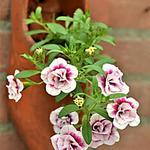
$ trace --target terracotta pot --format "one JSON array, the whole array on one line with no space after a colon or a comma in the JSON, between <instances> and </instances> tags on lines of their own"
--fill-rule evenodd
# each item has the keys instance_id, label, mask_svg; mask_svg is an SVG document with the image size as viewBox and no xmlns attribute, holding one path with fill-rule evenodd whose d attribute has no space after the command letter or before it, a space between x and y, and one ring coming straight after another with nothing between
<instances>
[{"instance_id":1,"label":"terracotta pot","mask_svg":"<svg viewBox=\"0 0 150 150\"><path fill-rule=\"evenodd\" d=\"M27 89L23 92L23 96L21 100L17 104L13 101L9 100L8 103L9 111L11 115L13 121L24 142L30 150L53 150L50 140L50 136L53 135L53 131L52 126L49 121L49 113L59 105L55 103L54 98L50 96L45 92L44 88L45 84L44 85L31 87ZM32 37L27 37L24 32L27 28L23 20L27 17L29 11L33 10L31 6L32 1L24 0L12 0L12 46L10 58L10 64L8 72L12 74L15 69L23 70L24 69L34 69L32 65L31 65L24 59L20 57L20 54L29 52L29 48L33 43ZM80 7L84 10L86 5L85 0L76 1L63 0L64 5L60 4L62 0L45 0L45 2L42 0L36 0L43 3L34 3L35 0L33 2L34 9L37 5L41 5L45 11L46 15L56 11L57 13L60 12L63 14L71 15L76 8ZM66 103L69 99L69 98L62 102L62 103Z\"/></svg>"}]
</instances>

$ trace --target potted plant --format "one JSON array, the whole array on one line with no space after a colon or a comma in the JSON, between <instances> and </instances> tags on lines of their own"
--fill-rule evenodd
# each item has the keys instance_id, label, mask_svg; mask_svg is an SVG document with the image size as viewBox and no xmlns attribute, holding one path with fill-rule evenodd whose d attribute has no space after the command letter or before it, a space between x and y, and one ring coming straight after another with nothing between
<instances>
[{"instance_id":1,"label":"potted plant","mask_svg":"<svg viewBox=\"0 0 150 150\"><path fill-rule=\"evenodd\" d=\"M110 29L106 24L98 22L93 22L88 11L84 13L81 9L77 9L74 13L73 17L67 16L59 16L52 22L48 22L43 19L41 7L37 7L36 11L31 13L30 17L26 21L27 24L39 24L42 28L28 31L27 34L31 36L38 34L43 34L43 38L31 46L30 52L21 54L21 57L30 62L31 69L18 70L18 67L13 75L7 75L8 82L7 86L10 99L16 100L16 110L25 106L26 108L25 114L27 119L27 115L32 116L36 111L37 117L26 121L27 125L29 124L42 115L43 120L36 121L38 130L41 130L46 133L38 136L38 140L30 139L31 140L30 144L36 143L41 140L45 140L50 142L47 133L49 133L50 138L52 145L50 148L55 150L72 149L86 150L90 147L95 148L103 144L112 145L120 140L119 130L125 129L128 125L132 126L136 126L140 123L140 119L137 113L138 103L134 98L128 97L129 89L128 85L122 80L123 74L118 67L114 66L115 60L106 56L102 53L103 49L100 42L105 42L115 46L114 38L109 33ZM26 134L26 138L30 136L32 130ZM23 99L22 93L26 95L26 99ZM47 124L49 119L49 128L47 128ZM41 121L46 123L41 125ZM33 110L31 107L38 108ZM49 147L45 147L45 149L49 149ZM45 112L40 112L45 109ZM46 127L46 130L41 129ZM53 127L54 133L52 130Z\"/></svg>"}]
</instances>

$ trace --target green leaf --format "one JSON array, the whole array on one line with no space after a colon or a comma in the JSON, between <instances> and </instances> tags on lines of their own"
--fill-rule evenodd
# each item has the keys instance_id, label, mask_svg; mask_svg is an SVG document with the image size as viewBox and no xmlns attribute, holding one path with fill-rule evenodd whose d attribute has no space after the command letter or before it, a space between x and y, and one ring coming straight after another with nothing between
<instances>
[{"instance_id":1,"label":"green leaf","mask_svg":"<svg viewBox=\"0 0 150 150\"><path fill-rule=\"evenodd\" d=\"M94 93L98 91L99 87L98 86L98 82L96 76L93 76L92 81L92 85L93 91Z\"/></svg>"},{"instance_id":2,"label":"green leaf","mask_svg":"<svg viewBox=\"0 0 150 150\"><path fill-rule=\"evenodd\" d=\"M82 10L80 8L78 9L74 12L74 20L76 21L80 21L82 19L83 15L84 15Z\"/></svg>"},{"instance_id":3,"label":"green leaf","mask_svg":"<svg viewBox=\"0 0 150 150\"><path fill-rule=\"evenodd\" d=\"M42 8L41 7L37 7L35 13L37 19L38 19L42 18L41 11L42 13Z\"/></svg>"},{"instance_id":4,"label":"green leaf","mask_svg":"<svg viewBox=\"0 0 150 150\"><path fill-rule=\"evenodd\" d=\"M60 110L59 117L63 117L67 115L72 112L79 111L80 110L78 106L74 104L70 104L65 106L64 107L61 111Z\"/></svg>"},{"instance_id":5,"label":"green leaf","mask_svg":"<svg viewBox=\"0 0 150 150\"><path fill-rule=\"evenodd\" d=\"M123 97L126 97L128 95L123 93L118 93L116 94L112 94L108 96L110 100L111 99L115 99Z\"/></svg>"},{"instance_id":6,"label":"green leaf","mask_svg":"<svg viewBox=\"0 0 150 150\"><path fill-rule=\"evenodd\" d=\"M98 72L101 76L105 76L105 74L101 67L97 66L99 65L92 64L94 65L88 65L83 67L83 68L87 68L86 73L85 71L86 74L92 71L94 71Z\"/></svg>"},{"instance_id":7,"label":"green leaf","mask_svg":"<svg viewBox=\"0 0 150 150\"><path fill-rule=\"evenodd\" d=\"M96 44L93 46L100 50L103 50L103 47L100 45Z\"/></svg>"},{"instance_id":8,"label":"green leaf","mask_svg":"<svg viewBox=\"0 0 150 150\"><path fill-rule=\"evenodd\" d=\"M28 60L32 62L34 61L33 57L28 54L25 54L25 53L21 55L23 57Z\"/></svg>"},{"instance_id":9,"label":"green leaf","mask_svg":"<svg viewBox=\"0 0 150 150\"><path fill-rule=\"evenodd\" d=\"M115 46L115 41L114 37L107 35L103 36L99 39L110 44L114 46Z\"/></svg>"},{"instance_id":10,"label":"green leaf","mask_svg":"<svg viewBox=\"0 0 150 150\"><path fill-rule=\"evenodd\" d=\"M85 60L88 64L92 65L94 62L93 58L89 57L90 58L86 58Z\"/></svg>"},{"instance_id":11,"label":"green leaf","mask_svg":"<svg viewBox=\"0 0 150 150\"><path fill-rule=\"evenodd\" d=\"M103 108L99 107L101 106L97 106L93 108L93 111L97 113L103 117L109 120L111 120L111 119L108 115L107 111Z\"/></svg>"},{"instance_id":12,"label":"green leaf","mask_svg":"<svg viewBox=\"0 0 150 150\"><path fill-rule=\"evenodd\" d=\"M115 60L109 57L102 55L100 56L98 56L99 62L98 60L95 64L99 66L101 66L106 63L110 63L111 64L115 62Z\"/></svg>"},{"instance_id":13,"label":"green leaf","mask_svg":"<svg viewBox=\"0 0 150 150\"><path fill-rule=\"evenodd\" d=\"M47 65L48 67L59 53L50 53L52 54L48 55L48 61Z\"/></svg>"},{"instance_id":14,"label":"green leaf","mask_svg":"<svg viewBox=\"0 0 150 150\"><path fill-rule=\"evenodd\" d=\"M33 51L38 48L40 47L51 40L51 38L48 38L47 36L47 38L38 42L34 44L33 45L30 49L32 51Z\"/></svg>"},{"instance_id":15,"label":"green leaf","mask_svg":"<svg viewBox=\"0 0 150 150\"><path fill-rule=\"evenodd\" d=\"M69 22L73 21L73 18L69 16L60 16L56 18L56 20L61 21L71 21Z\"/></svg>"},{"instance_id":16,"label":"green leaf","mask_svg":"<svg viewBox=\"0 0 150 150\"><path fill-rule=\"evenodd\" d=\"M65 25L67 29L68 28L70 24L73 20L74 19L68 16L61 16L59 17L55 20L61 21L65 21Z\"/></svg>"},{"instance_id":17,"label":"green leaf","mask_svg":"<svg viewBox=\"0 0 150 150\"><path fill-rule=\"evenodd\" d=\"M51 50L46 54L48 55L52 53L59 53L64 54L64 52L60 50Z\"/></svg>"},{"instance_id":18,"label":"green leaf","mask_svg":"<svg viewBox=\"0 0 150 150\"><path fill-rule=\"evenodd\" d=\"M29 79L26 79L25 83L24 81L23 83L25 88L29 88L28 87L41 84L41 83L36 82Z\"/></svg>"},{"instance_id":19,"label":"green leaf","mask_svg":"<svg viewBox=\"0 0 150 150\"><path fill-rule=\"evenodd\" d=\"M30 18L35 21L36 20L37 20L36 16L34 12L31 12Z\"/></svg>"},{"instance_id":20,"label":"green leaf","mask_svg":"<svg viewBox=\"0 0 150 150\"><path fill-rule=\"evenodd\" d=\"M36 70L26 70L22 71L20 73L16 74L15 78L16 77L17 78L26 78L36 75L40 73L40 71Z\"/></svg>"},{"instance_id":21,"label":"green leaf","mask_svg":"<svg viewBox=\"0 0 150 150\"><path fill-rule=\"evenodd\" d=\"M74 92L77 93L82 93L83 91L80 83L77 83L76 88Z\"/></svg>"},{"instance_id":22,"label":"green leaf","mask_svg":"<svg viewBox=\"0 0 150 150\"><path fill-rule=\"evenodd\" d=\"M60 47L56 44L47 44L43 46L42 47L42 48L47 49L51 49L54 50L52 49L56 50L60 50Z\"/></svg>"},{"instance_id":23,"label":"green leaf","mask_svg":"<svg viewBox=\"0 0 150 150\"><path fill-rule=\"evenodd\" d=\"M55 34L57 33L66 34L67 32L65 28L61 25L56 23L47 23L48 28Z\"/></svg>"},{"instance_id":24,"label":"green leaf","mask_svg":"<svg viewBox=\"0 0 150 150\"><path fill-rule=\"evenodd\" d=\"M94 24L99 27L104 29L108 29L108 26L105 24L101 22L98 22Z\"/></svg>"},{"instance_id":25,"label":"green leaf","mask_svg":"<svg viewBox=\"0 0 150 150\"><path fill-rule=\"evenodd\" d=\"M92 140L92 130L91 126L89 122L89 116L85 115L83 118L82 125L82 134L84 139L87 144L90 144Z\"/></svg>"},{"instance_id":26,"label":"green leaf","mask_svg":"<svg viewBox=\"0 0 150 150\"><path fill-rule=\"evenodd\" d=\"M58 96L55 97L55 101L58 102L59 102L65 98L68 94L69 93L65 93L61 92Z\"/></svg>"},{"instance_id":27,"label":"green leaf","mask_svg":"<svg viewBox=\"0 0 150 150\"><path fill-rule=\"evenodd\" d=\"M25 23L28 25L36 22L32 19L28 18L29 19L25 19Z\"/></svg>"},{"instance_id":28,"label":"green leaf","mask_svg":"<svg viewBox=\"0 0 150 150\"><path fill-rule=\"evenodd\" d=\"M44 33L47 33L47 31L43 30L32 30L25 33L30 36L32 35Z\"/></svg>"}]
</instances>

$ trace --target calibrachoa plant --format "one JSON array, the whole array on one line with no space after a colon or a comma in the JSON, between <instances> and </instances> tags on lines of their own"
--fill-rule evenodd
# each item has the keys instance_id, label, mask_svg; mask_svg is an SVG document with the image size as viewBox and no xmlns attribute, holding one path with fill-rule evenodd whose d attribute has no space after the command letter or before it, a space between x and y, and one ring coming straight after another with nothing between
<instances>
[{"instance_id":1,"label":"calibrachoa plant","mask_svg":"<svg viewBox=\"0 0 150 150\"><path fill-rule=\"evenodd\" d=\"M34 85L45 84L45 90L47 94L55 97L56 102L60 102L68 96L70 97L70 104L62 106L51 112L50 117L50 121L53 125L55 134L50 139L55 150L86 150L88 147L95 148L103 144L112 145L120 140L119 130L125 129L128 126L136 126L140 123L140 119L137 113L137 111L139 104L134 98L128 97L129 89L128 85L123 80L123 74L119 68L114 65L115 61L112 59L102 54L103 48L100 42L105 42L115 46L113 37L109 35L110 27L102 23L96 22L92 22L90 16L89 12L84 13L80 8L76 10L73 17L65 16L58 17L57 19L52 22L47 22L43 20L40 7L38 7L35 12L32 12L30 16L26 21L27 25L34 24L41 26L39 30L32 30L26 33L29 35L45 34L45 38L35 43L31 48L30 54L22 54L23 57L35 65L35 70L26 70L20 71L16 70L14 75L8 75L8 84L7 86L9 95L9 99L13 99L17 102L21 99L23 90L24 89ZM35 75L39 75L42 81L36 82L29 78ZM64 22L64 26L60 24Z\"/></svg>"}]
</instances>

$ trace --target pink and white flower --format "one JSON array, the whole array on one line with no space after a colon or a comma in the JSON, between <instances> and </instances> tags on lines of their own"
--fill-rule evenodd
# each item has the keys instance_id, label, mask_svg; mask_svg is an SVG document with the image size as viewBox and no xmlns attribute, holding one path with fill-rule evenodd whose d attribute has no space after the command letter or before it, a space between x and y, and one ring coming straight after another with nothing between
<instances>
[{"instance_id":1,"label":"pink and white flower","mask_svg":"<svg viewBox=\"0 0 150 150\"><path fill-rule=\"evenodd\" d=\"M137 126L140 122L140 118L137 113L137 108L139 107L139 103L134 99L130 97L131 98L127 98L126 97L122 98L119 98L114 101L114 103L111 103L107 105L107 109L108 115L112 118L114 118L113 123L116 128L120 129L124 129L128 126L127 125L133 126Z\"/></svg>"},{"instance_id":2,"label":"pink and white flower","mask_svg":"<svg viewBox=\"0 0 150 150\"><path fill-rule=\"evenodd\" d=\"M61 130L63 126L68 125L74 125L78 123L79 121L79 117L77 112L72 112L66 116L61 118L59 118L59 114L60 112L63 108L64 107L59 107L61 108L58 108L55 110L51 112L50 116L50 120L51 122L54 126L54 130L56 133L60 133L60 129Z\"/></svg>"},{"instance_id":3,"label":"pink and white flower","mask_svg":"<svg viewBox=\"0 0 150 150\"><path fill-rule=\"evenodd\" d=\"M57 134L51 137L51 141L54 148L54 150L85 150L89 147L88 146L85 142L80 131L78 131L74 128L75 127L71 125L67 125L65 126L61 129L61 133L59 134Z\"/></svg>"},{"instance_id":4,"label":"pink and white flower","mask_svg":"<svg viewBox=\"0 0 150 150\"><path fill-rule=\"evenodd\" d=\"M103 145L101 144L112 145L116 143L114 142L118 142L120 138L119 134L117 130L114 126L111 121L107 120L98 114L93 114L90 119L90 123L92 128L92 143L91 141L90 147L95 148L96 148L101 145Z\"/></svg>"},{"instance_id":5,"label":"pink and white flower","mask_svg":"<svg viewBox=\"0 0 150 150\"><path fill-rule=\"evenodd\" d=\"M78 71L76 67L72 65L66 63L68 62L62 58L57 58L47 67L41 72L41 78L46 84L46 89L47 93L53 96L56 96L60 94L61 92L61 91L65 93L69 93L75 89L76 87L76 83L75 79L78 75Z\"/></svg>"},{"instance_id":6,"label":"pink and white flower","mask_svg":"<svg viewBox=\"0 0 150 150\"><path fill-rule=\"evenodd\" d=\"M122 79L123 73L118 69L119 68L111 64L104 64L102 68L106 75L107 76L103 76L103 77L99 75L97 75L98 85L101 89L102 90L102 94L104 94L106 96L111 95L109 94L122 93L127 94L129 92L129 88L126 84L126 83L122 81Z\"/></svg>"},{"instance_id":7,"label":"pink and white flower","mask_svg":"<svg viewBox=\"0 0 150 150\"><path fill-rule=\"evenodd\" d=\"M15 78L15 75L19 73L19 72L20 71L16 70L14 75L9 75L8 74L7 79L9 83L9 85L6 85L6 86L8 90L9 96L8 95L9 99L14 99L16 103L17 102L21 99L22 96L21 91L23 91L24 87L23 83L19 80L20 79Z\"/></svg>"}]
</instances>

